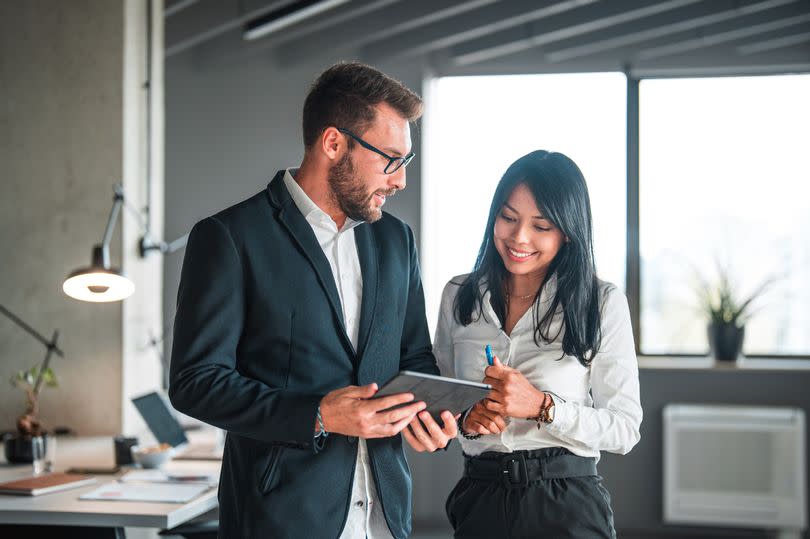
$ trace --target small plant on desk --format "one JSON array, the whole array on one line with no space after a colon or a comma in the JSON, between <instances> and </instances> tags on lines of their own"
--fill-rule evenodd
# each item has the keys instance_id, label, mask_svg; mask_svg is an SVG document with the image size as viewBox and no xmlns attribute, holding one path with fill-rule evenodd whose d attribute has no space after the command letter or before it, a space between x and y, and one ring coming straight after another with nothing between
<instances>
[{"instance_id":1,"label":"small plant on desk","mask_svg":"<svg viewBox=\"0 0 810 539\"><path fill-rule=\"evenodd\" d=\"M18 371L11 379L12 385L24 391L26 396L26 411L17 420L16 428L19 434L23 436L40 436L43 432L39 416L39 395L44 385L51 387L58 387L58 380L51 367L42 368L35 366L30 369Z\"/></svg>"}]
</instances>

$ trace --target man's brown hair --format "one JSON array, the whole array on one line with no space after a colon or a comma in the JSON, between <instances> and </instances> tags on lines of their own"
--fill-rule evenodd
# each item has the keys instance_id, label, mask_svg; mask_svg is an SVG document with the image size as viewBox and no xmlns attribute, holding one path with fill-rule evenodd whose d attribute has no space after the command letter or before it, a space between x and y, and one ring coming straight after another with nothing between
<instances>
[{"instance_id":1,"label":"man's brown hair","mask_svg":"<svg viewBox=\"0 0 810 539\"><path fill-rule=\"evenodd\" d=\"M321 74L313 84L306 98L303 111L303 137L305 147L309 148L329 126L347 129L359 135L371 126L375 118L375 106L385 103L392 107L404 118L411 122L416 120L422 115L423 105L421 98L402 83L367 65L354 62L342 62L334 65Z\"/></svg>"}]
</instances>

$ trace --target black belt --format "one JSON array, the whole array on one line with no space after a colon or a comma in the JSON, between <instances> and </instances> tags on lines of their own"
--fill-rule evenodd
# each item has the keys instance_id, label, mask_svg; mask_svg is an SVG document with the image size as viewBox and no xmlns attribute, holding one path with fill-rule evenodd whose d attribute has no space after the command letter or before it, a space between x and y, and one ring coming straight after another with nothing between
<instances>
[{"instance_id":1,"label":"black belt","mask_svg":"<svg viewBox=\"0 0 810 539\"><path fill-rule=\"evenodd\" d=\"M503 481L507 488L527 487L531 481L550 479L592 476L597 475L596 464L596 459L592 457L583 457L571 454L553 455L535 457L527 456L525 451L518 451L513 453L507 453L498 458L465 457L464 476L473 479L493 481Z\"/></svg>"}]
</instances>

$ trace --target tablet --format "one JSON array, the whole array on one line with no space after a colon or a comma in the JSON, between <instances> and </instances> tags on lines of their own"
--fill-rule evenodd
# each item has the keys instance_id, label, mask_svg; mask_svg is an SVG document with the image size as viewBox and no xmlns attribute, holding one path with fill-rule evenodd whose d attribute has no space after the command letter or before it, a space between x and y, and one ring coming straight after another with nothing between
<instances>
[{"instance_id":1,"label":"tablet","mask_svg":"<svg viewBox=\"0 0 810 539\"><path fill-rule=\"evenodd\" d=\"M491 385L411 371L402 371L382 386L373 398L377 398L400 393L412 393L417 401L423 401L428 405L426 409L441 426L441 411L448 410L455 415L471 407L480 400L486 397L491 389ZM399 406L404 406L411 403L406 403Z\"/></svg>"}]
</instances>

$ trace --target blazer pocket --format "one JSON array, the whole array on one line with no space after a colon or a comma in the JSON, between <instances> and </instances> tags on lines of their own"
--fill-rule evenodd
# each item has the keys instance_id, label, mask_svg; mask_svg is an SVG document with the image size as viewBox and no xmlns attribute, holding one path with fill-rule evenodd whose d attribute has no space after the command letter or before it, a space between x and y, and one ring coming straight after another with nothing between
<instances>
[{"instance_id":1,"label":"blazer pocket","mask_svg":"<svg viewBox=\"0 0 810 539\"><path fill-rule=\"evenodd\" d=\"M283 447L274 445L270 447L264 471L260 479L259 488L262 495L264 495L268 493L276 487L278 483L276 479L279 458L283 450Z\"/></svg>"}]
</instances>

